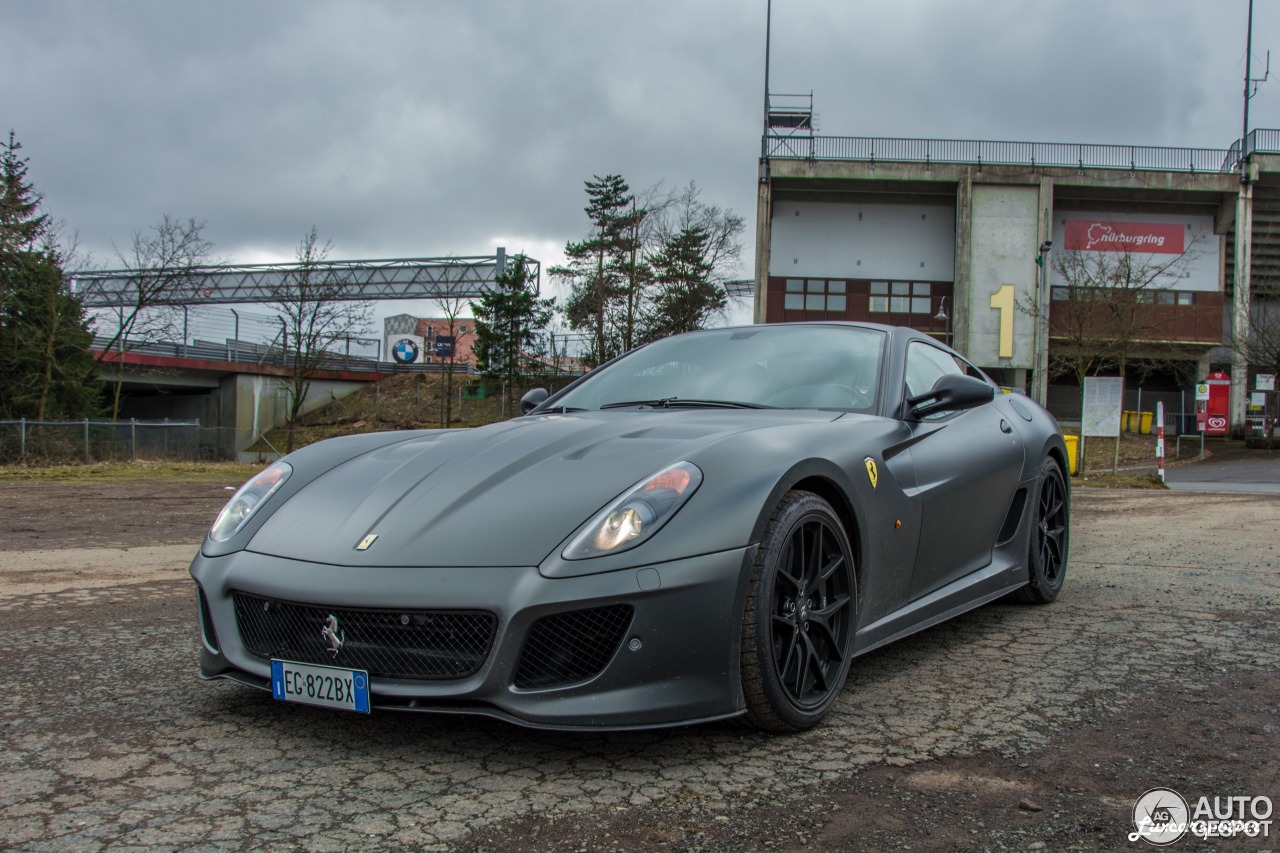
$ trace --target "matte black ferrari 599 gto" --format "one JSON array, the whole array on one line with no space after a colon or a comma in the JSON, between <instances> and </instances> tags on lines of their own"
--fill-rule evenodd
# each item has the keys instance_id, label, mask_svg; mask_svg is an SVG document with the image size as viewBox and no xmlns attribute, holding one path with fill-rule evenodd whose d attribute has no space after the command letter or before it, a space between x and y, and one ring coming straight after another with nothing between
<instances>
[{"instance_id":1,"label":"matte black ferrari 599 gto","mask_svg":"<svg viewBox=\"0 0 1280 853\"><path fill-rule=\"evenodd\" d=\"M911 329L834 323L750 326L679 335L633 350L553 395L530 391L521 417L485 428L368 434L328 440L293 453L248 482L223 509L193 563L203 641L200 674L272 690L278 699L366 712L387 709L483 714L544 728L653 727L737 717L768 731L800 730L820 722L840 694L855 656L1005 595L1042 604L1058 596L1067 568L1069 501L1066 448L1055 419L1025 396L1005 393L950 349Z\"/></svg>"}]
</instances>

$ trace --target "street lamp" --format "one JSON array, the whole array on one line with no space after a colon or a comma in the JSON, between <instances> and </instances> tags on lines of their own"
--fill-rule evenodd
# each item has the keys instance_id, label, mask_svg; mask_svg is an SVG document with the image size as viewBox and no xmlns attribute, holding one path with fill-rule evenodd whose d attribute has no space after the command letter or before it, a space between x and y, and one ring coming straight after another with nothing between
<instances>
[{"instance_id":1,"label":"street lamp","mask_svg":"<svg viewBox=\"0 0 1280 853\"><path fill-rule=\"evenodd\" d=\"M1033 397L1043 406L1047 406L1049 332L1049 306L1048 279L1049 259L1052 246L1052 240L1045 240L1040 246L1036 262L1039 267L1039 278L1036 303L1036 353L1035 372L1033 384Z\"/></svg>"}]
</instances>

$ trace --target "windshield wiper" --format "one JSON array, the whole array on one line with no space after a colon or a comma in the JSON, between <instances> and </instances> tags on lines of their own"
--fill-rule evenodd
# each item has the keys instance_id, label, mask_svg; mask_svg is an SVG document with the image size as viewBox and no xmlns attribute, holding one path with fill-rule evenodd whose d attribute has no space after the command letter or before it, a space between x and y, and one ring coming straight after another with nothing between
<instances>
[{"instance_id":1,"label":"windshield wiper","mask_svg":"<svg viewBox=\"0 0 1280 853\"><path fill-rule=\"evenodd\" d=\"M618 408L637 407L647 407L654 408L661 407L666 408L675 397L657 399L629 401L620 401L603 404L599 407L602 410Z\"/></svg>"},{"instance_id":2,"label":"windshield wiper","mask_svg":"<svg viewBox=\"0 0 1280 853\"><path fill-rule=\"evenodd\" d=\"M672 398L665 404L669 407L701 407L747 409L765 409L774 407L761 404L740 401Z\"/></svg>"},{"instance_id":3,"label":"windshield wiper","mask_svg":"<svg viewBox=\"0 0 1280 853\"><path fill-rule=\"evenodd\" d=\"M623 401L604 404L598 408L603 409L634 407L667 408L676 407L695 407L749 409L757 409L774 408L766 405L737 401L715 400L670 397L653 400Z\"/></svg>"}]
</instances>

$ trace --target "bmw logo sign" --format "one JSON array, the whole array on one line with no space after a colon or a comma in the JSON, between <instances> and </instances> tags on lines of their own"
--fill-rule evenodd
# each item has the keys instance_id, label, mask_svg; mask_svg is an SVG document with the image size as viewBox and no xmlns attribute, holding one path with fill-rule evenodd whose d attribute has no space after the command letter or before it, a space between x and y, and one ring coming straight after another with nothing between
<instances>
[{"instance_id":1,"label":"bmw logo sign","mask_svg":"<svg viewBox=\"0 0 1280 853\"><path fill-rule=\"evenodd\" d=\"M407 338L402 338L396 342L392 350L392 354L396 363L405 364L415 363L418 359L420 354L420 349L416 342Z\"/></svg>"}]
</instances>

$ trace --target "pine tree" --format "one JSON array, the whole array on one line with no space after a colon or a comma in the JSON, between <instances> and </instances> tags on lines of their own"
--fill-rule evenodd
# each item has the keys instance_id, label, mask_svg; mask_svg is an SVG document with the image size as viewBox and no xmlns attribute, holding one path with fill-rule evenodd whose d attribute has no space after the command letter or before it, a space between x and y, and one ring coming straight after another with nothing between
<instances>
[{"instance_id":1,"label":"pine tree","mask_svg":"<svg viewBox=\"0 0 1280 853\"><path fill-rule=\"evenodd\" d=\"M0 145L0 240L0 253L8 253L33 250L40 246L48 235L51 225L48 214L40 213L39 209L43 199L26 178L28 158L19 158L18 153L22 147L11 130L7 144Z\"/></svg>"},{"instance_id":2,"label":"pine tree","mask_svg":"<svg viewBox=\"0 0 1280 853\"><path fill-rule=\"evenodd\" d=\"M0 418L79 419L97 412L99 388L95 378L97 367L89 348L93 338L79 299L67 286L54 253L20 252L6 254L0 262L0 274L11 287L11 295L0 315Z\"/></svg>"},{"instance_id":3,"label":"pine tree","mask_svg":"<svg viewBox=\"0 0 1280 853\"><path fill-rule=\"evenodd\" d=\"M69 289L62 272L62 258L54 240L50 217L40 210L42 197L27 179L27 159L17 156L21 146L12 132L0 155L0 417L14 418L61 419L86 417L96 411L98 388L94 377L96 366L89 349L93 337L80 300Z\"/></svg>"},{"instance_id":4,"label":"pine tree","mask_svg":"<svg viewBox=\"0 0 1280 853\"><path fill-rule=\"evenodd\" d=\"M485 294L472 308L475 321L473 352L478 366L485 377L505 384L506 411L512 413L515 388L523 383L526 363L539 354L534 351L541 332L551 320L553 299L539 299L535 283L530 281L524 255L516 255L510 260L506 271L495 277L496 286Z\"/></svg>"},{"instance_id":5,"label":"pine tree","mask_svg":"<svg viewBox=\"0 0 1280 853\"><path fill-rule=\"evenodd\" d=\"M644 340L653 340L670 335L703 328L711 317L724 309L727 299L724 289L711 280L713 264L709 257L709 235L703 228L694 226L683 229L671 237L651 260L658 289L645 325Z\"/></svg>"},{"instance_id":6,"label":"pine tree","mask_svg":"<svg viewBox=\"0 0 1280 853\"><path fill-rule=\"evenodd\" d=\"M584 182L589 200L584 210L592 223L592 231L585 240L565 244L568 265L550 269L551 276L570 281L572 289L565 311L571 328L589 332L589 350L584 359L591 365L600 364L634 345L636 323L638 316L638 290L643 280L638 262L639 226L646 212L638 207L627 183L619 175L608 175Z\"/></svg>"}]
</instances>

